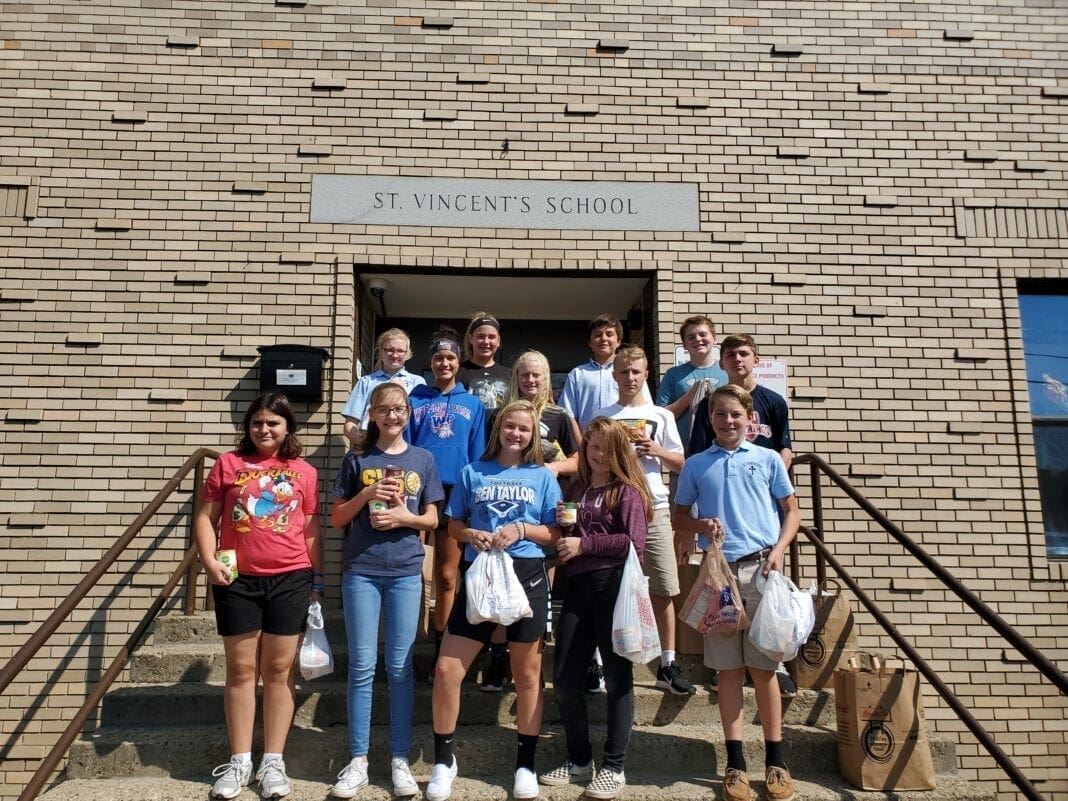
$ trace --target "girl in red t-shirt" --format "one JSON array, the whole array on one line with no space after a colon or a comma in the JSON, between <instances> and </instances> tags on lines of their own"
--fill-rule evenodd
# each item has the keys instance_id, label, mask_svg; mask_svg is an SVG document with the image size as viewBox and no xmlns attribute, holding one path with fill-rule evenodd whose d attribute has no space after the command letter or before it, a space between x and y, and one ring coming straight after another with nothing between
<instances>
[{"instance_id":1,"label":"girl in red t-shirt","mask_svg":"<svg viewBox=\"0 0 1068 801\"><path fill-rule=\"evenodd\" d=\"M214 596L217 627L223 638L226 661L225 710L231 753L230 762L216 769L212 796L233 799L253 780L251 754L257 678L263 679L264 756L256 776L264 798L281 797L291 792L282 756L295 705L293 671L310 601L319 601L323 590L322 549L319 535L317 474L315 468L299 457L303 447L297 436L294 416L285 395L266 392L255 399L245 414L235 450L222 455L210 471L194 521L197 549ZM218 558L219 551L235 551L237 578Z\"/></svg>"}]
</instances>

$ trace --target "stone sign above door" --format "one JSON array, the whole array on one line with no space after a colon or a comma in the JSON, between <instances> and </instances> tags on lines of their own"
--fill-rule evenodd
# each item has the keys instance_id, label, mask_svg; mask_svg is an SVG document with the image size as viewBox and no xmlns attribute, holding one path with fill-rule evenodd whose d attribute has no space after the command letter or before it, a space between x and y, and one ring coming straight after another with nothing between
<instances>
[{"instance_id":1,"label":"stone sign above door","mask_svg":"<svg viewBox=\"0 0 1068 801\"><path fill-rule=\"evenodd\" d=\"M311 223L577 230L699 231L698 184L688 183L461 179L376 176L318 175L312 177Z\"/></svg>"}]
</instances>

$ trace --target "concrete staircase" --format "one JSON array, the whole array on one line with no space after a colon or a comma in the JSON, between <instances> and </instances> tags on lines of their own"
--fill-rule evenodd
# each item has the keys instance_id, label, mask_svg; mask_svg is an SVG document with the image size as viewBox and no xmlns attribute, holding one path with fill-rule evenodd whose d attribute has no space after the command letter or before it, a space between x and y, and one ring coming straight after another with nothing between
<instances>
[{"instance_id":1,"label":"concrete staircase","mask_svg":"<svg viewBox=\"0 0 1068 801\"><path fill-rule=\"evenodd\" d=\"M103 701L98 728L71 746L65 781L41 797L52 801L75 798L126 801L205 798L213 768L229 759L222 704L223 655L211 615L161 617L151 642L133 656L129 684L113 689ZM696 657L684 662L689 677L702 685L694 697L680 699L655 689L651 671L636 667L635 724L628 753L626 788L621 799L710 799L717 796L726 759L715 694L707 685L709 675ZM944 739L932 738L932 751L939 778L937 790L929 793L875 793L852 790L837 775L833 697L821 692L803 691L784 704L784 750L801 799L855 799L920 798L935 801L993 799L993 793L956 777L955 746ZM294 799L323 799L336 774L348 762L344 675L346 663L342 631L330 632L338 666L333 677L298 684L298 708L286 751L287 768L294 783ZM514 693L482 694L473 680L464 690L456 749L460 772L452 797L458 801L507 798L510 791L515 749L512 728ZM430 689L426 680L432 661L432 649L423 643L416 652L417 696L412 769L421 782L428 780L433 760ZM384 682L374 696L370 762L371 784L359 797L389 799L388 752L388 694ZM547 770L565 759L565 744L551 685L546 688L545 718L538 753L538 766ZM752 693L746 691L746 758L754 781L763 777L763 744ZM600 756L605 708L603 696L589 697L595 760ZM545 799L577 799L583 794L581 786L542 789ZM256 799L255 789L248 789L240 798ZM546 675L551 668L551 645L546 654Z\"/></svg>"}]
</instances>

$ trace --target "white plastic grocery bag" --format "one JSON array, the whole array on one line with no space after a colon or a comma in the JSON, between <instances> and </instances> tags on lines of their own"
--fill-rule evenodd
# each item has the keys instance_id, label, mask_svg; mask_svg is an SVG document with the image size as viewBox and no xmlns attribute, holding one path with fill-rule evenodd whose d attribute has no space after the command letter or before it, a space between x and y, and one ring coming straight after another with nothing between
<instances>
[{"instance_id":1,"label":"white plastic grocery bag","mask_svg":"<svg viewBox=\"0 0 1068 801\"><path fill-rule=\"evenodd\" d=\"M299 664L301 674L305 680L310 680L331 674L334 669L333 655L325 633L322 609L320 602L314 602L309 605L307 619L306 630L299 654Z\"/></svg>"},{"instance_id":2,"label":"white plastic grocery bag","mask_svg":"<svg viewBox=\"0 0 1068 801\"><path fill-rule=\"evenodd\" d=\"M788 661L794 658L811 633L815 622L813 599L814 588L809 592L803 592L787 577L779 571L771 571L766 579L757 578L757 586L763 584L762 595L748 631L748 637L754 646L771 659L778 661Z\"/></svg>"},{"instance_id":3,"label":"white plastic grocery bag","mask_svg":"<svg viewBox=\"0 0 1068 801\"><path fill-rule=\"evenodd\" d=\"M520 619L534 617L523 588L515 573L510 555L503 550L495 548L479 553L465 574L465 589L467 596L466 612L469 623L494 622L506 626Z\"/></svg>"},{"instance_id":4,"label":"white plastic grocery bag","mask_svg":"<svg viewBox=\"0 0 1068 801\"><path fill-rule=\"evenodd\" d=\"M637 664L646 664L661 654L661 646L648 588L648 579L644 574L632 543L625 566L613 612L612 629L613 650L621 656Z\"/></svg>"}]
</instances>

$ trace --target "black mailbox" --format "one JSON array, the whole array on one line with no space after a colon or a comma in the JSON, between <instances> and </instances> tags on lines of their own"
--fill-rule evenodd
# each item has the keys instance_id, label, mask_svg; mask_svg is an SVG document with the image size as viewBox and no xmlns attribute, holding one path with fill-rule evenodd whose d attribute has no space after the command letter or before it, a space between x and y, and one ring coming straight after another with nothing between
<instances>
[{"instance_id":1,"label":"black mailbox","mask_svg":"<svg viewBox=\"0 0 1068 801\"><path fill-rule=\"evenodd\" d=\"M260 391L282 391L290 400L322 401L322 387L323 363L330 358L330 353L322 348L303 345L278 344L256 348L261 353L260 376Z\"/></svg>"}]
</instances>

